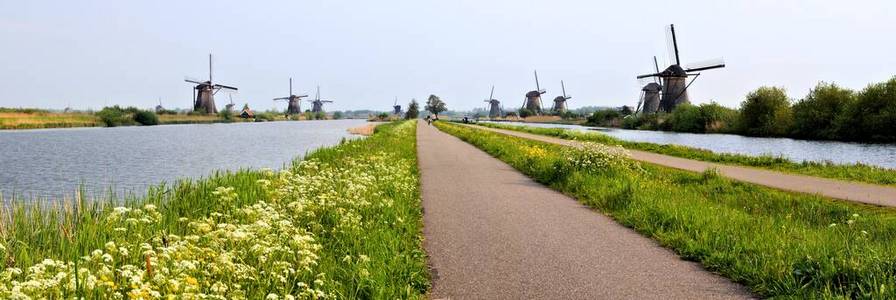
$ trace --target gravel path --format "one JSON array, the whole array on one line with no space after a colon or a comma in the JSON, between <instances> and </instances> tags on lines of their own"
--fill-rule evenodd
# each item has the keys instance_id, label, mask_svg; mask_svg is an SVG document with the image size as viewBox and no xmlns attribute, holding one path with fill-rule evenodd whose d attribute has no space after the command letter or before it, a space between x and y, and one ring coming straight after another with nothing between
<instances>
[{"instance_id":1,"label":"gravel path","mask_svg":"<svg viewBox=\"0 0 896 300\"><path fill-rule=\"evenodd\" d=\"M654 164L690 171L701 172L711 168L717 168L721 175L732 179L784 190L820 195L832 198L883 206L896 207L896 187L853 182L794 174L748 167L726 165L682 158L648 152L629 149L633 159ZM508 130L468 125L476 128L518 137L556 144L571 146L578 146L579 142L547 136Z\"/></svg>"},{"instance_id":2,"label":"gravel path","mask_svg":"<svg viewBox=\"0 0 896 300\"><path fill-rule=\"evenodd\" d=\"M580 204L576 200L538 184L508 165L469 145L422 122L418 122L418 156L423 197L425 246L430 258L434 282L431 298L472 299L733 299L752 297L746 289L724 278L706 271L699 264L682 260L672 252L649 239Z\"/></svg>"}]
</instances>

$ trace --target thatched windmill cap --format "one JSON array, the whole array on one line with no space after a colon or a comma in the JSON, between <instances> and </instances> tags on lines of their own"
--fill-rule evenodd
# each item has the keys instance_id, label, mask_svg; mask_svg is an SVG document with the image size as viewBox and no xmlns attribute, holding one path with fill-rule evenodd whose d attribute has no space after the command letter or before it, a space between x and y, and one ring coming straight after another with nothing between
<instances>
[{"instance_id":1,"label":"thatched windmill cap","mask_svg":"<svg viewBox=\"0 0 896 300\"><path fill-rule=\"evenodd\" d=\"M540 93L537 91L530 91L526 93L525 97L529 98L540 97L541 93Z\"/></svg>"},{"instance_id":2,"label":"thatched windmill cap","mask_svg":"<svg viewBox=\"0 0 896 300\"><path fill-rule=\"evenodd\" d=\"M642 88L642 91L649 92L657 92L661 91L661 87L658 83L652 82L650 83L649 83Z\"/></svg>"},{"instance_id":3,"label":"thatched windmill cap","mask_svg":"<svg viewBox=\"0 0 896 300\"><path fill-rule=\"evenodd\" d=\"M660 73L660 77L686 77L688 76L686 71L678 65L671 65L666 69L662 72Z\"/></svg>"}]
</instances>

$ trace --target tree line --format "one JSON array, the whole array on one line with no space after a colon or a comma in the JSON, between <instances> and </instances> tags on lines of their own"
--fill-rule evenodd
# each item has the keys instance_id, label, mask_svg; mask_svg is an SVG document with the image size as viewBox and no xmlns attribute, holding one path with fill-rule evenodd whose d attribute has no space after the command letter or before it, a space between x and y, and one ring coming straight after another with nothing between
<instances>
[{"instance_id":1,"label":"tree line","mask_svg":"<svg viewBox=\"0 0 896 300\"><path fill-rule=\"evenodd\" d=\"M763 86L749 93L737 109L727 108L714 102L698 105L680 105L670 113L635 115L625 115L620 111L596 111L588 120L588 124L603 126L620 126L624 128L701 133L729 133L765 137L787 137L805 139L871 142L896 142L896 76L887 81L871 84L858 92L832 83L821 82L804 97L794 101L789 98L784 88Z\"/></svg>"}]
</instances>

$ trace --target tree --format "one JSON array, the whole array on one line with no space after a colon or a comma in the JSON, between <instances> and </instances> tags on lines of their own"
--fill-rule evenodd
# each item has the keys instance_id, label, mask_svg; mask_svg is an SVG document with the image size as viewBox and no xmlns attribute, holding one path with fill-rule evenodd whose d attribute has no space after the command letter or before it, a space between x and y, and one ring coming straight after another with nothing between
<instances>
[{"instance_id":1,"label":"tree","mask_svg":"<svg viewBox=\"0 0 896 300\"><path fill-rule=\"evenodd\" d=\"M634 112L630 106L626 105L624 105L621 110L621 114L624 116L627 116L633 114Z\"/></svg>"},{"instance_id":2,"label":"tree","mask_svg":"<svg viewBox=\"0 0 896 300\"><path fill-rule=\"evenodd\" d=\"M419 116L419 105L416 99L412 99L408 106L408 110L405 114L405 119L417 119Z\"/></svg>"},{"instance_id":3,"label":"tree","mask_svg":"<svg viewBox=\"0 0 896 300\"><path fill-rule=\"evenodd\" d=\"M532 110L525 108L520 108L518 112L519 117L524 118L535 115L535 114Z\"/></svg>"},{"instance_id":4,"label":"tree","mask_svg":"<svg viewBox=\"0 0 896 300\"><path fill-rule=\"evenodd\" d=\"M617 110L613 109L602 109L594 112L591 116L587 118L587 124L598 126L610 126L614 124L616 120L622 117L621 113Z\"/></svg>"},{"instance_id":5,"label":"tree","mask_svg":"<svg viewBox=\"0 0 896 300\"><path fill-rule=\"evenodd\" d=\"M342 112L340 111L337 111L332 114L333 119L342 119L344 117Z\"/></svg>"},{"instance_id":6,"label":"tree","mask_svg":"<svg viewBox=\"0 0 896 300\"><path fill-rule=\"evenodd\" d=\"M790 101L787 97L785 89L777 87L761 87L756 90L748 94L746 98L741 105L740 131L745 134L756 136L783 136L789 134L792 123L792 115Z\"/></svg>"},{"instance_id":7,"label":"tree","mask_svg":"<svg viewBox=\"0 0 896 300\"><path fill-rule=\"evenodd\" d=\"M834 84L829 84L822 82L812 89L806 97L798 102L793 107L794 126L793 135L800 138L825 139L835 139L840 137L838 123L845 121L843 118L846 112L856 102L856 94L851 90L842 88Z\"/></svg>"},{"instance_id":8,"label":"tree","mask_svg":"<svg viewBox=\"0 0 896 300\"><path fill-rule=\"evenodd\" d=\"M843 132L843 138L854 140L888 142L896 141L896 76L887 81L871 85L859 93L857 100L844 115L841 122L843 126L839 126Z\"/></svg>"},{"instance_id":9,"label":"tree","mask_svg":"<svg viewBox=\"0 0 896 300\"><path fill-rule=\"evenodd\" d=\"M433 114L438 118L439 113L441 113L447 110L445 103L436 95L429 95L425 109Z\"/></svg>"}]
</instances>

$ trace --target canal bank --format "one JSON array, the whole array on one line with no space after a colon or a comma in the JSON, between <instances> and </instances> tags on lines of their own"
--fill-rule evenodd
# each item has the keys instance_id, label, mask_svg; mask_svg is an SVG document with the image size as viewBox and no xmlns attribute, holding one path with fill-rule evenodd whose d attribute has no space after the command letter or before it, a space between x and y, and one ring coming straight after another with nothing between
<instances>
[{"instance_id":1,"label":"canal bank","mask_svg":"<svg viewBox=\"0 0 896 300\"><path fill-rule=\"evenodd\" d=\"M859 163L853 164L837 164L829 162L819 162L809 161L795 162L782 156L758 155L760 156L717 152L670 143L660 144L625 140L611 136L617 130L597 131L590 127L559 125L547 125L517 126L487 122L479 124L488 127L556 137L569 140L591 141L611 145L620 145L628 149L639 150L682 158L729 165L744 166L809 176L883 185L896 185L896 169ZM889 165L893 160L886 158L891 151L896 157L896 145L869 145L874 148L868 151L882 157L873 160L883 165ZM676 140L690 141L687 137L695 134L661 133L647 131L648 134L656 134L674 136ZM812 152L825 152L828 157L836 157L843 154L833 149L817 148ZM723 145L721 140L714 143L707 141L703 144L722 149L731 147ZM754 139L787 143L794 140L769 138L748 138ZM840 142L824 142L830 144L852 147L857 145ZM861 156L865 154L861 148L853 148L855 155ZM750 150L750 143L742 144L744 150ZM698 135L705 138L720 135L710 134ZM643 132L630 130L624 132Z\"/></svg>"}]
</instances>

